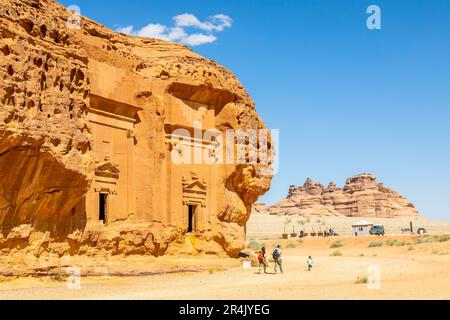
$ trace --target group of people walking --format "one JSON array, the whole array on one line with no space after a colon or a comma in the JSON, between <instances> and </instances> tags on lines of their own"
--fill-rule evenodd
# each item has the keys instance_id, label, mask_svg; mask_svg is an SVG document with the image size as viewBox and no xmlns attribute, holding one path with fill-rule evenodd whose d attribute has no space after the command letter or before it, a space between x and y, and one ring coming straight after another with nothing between
<instances>
[{"instance_id":1,"label":"group of people walking","mask_svg":"<svg viewBox=\"0 0 450 320\"><path fill-rule=\"evenodd\" d=\"M282 262L282 254L281 245L277 245L273 252L272 251L272 256L274 263L274 273L277 274L277 269L279 269L281 273L283 273ZM259 269L258 273L259 275L263 269L266 275L267 274L267 270L268 264L266 256L266 248L262 247L259 253L258 257L259 265ZM311 271L313 265L313 261L311 256L309 256L307 260L308 271Z\"/></svg>"}]
</instances>

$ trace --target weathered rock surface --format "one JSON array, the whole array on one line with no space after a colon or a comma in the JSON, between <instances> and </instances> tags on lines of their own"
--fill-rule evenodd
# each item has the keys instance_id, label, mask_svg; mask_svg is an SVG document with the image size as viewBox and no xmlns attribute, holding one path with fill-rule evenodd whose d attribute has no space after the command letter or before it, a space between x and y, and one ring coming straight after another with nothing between
<instances>
[{"instance_id":1,"label":"weathered rock surface","mask_svg":"<svg viewBox=\"0 0 450 320\"><path fill-rule=\"evenodd\" d=\"M78 217L73 219L68 213L87 191L92 173L92 158L90 152L90 136L86 120L88 105L89 81L86 77L88 60L85 52L70 43L69 35L60 29L64 17L58 16L51 19L37 13L42 10L44 1L1 1L0 6L0 224L6 233L14 227L24 223L32 223L36 229L48 229L59 220L66 220L68 225L78 223Z\"/></svg>"},{"instance_id":2,"label":"weathered rock surface","mask_svg":"<svg viewBox=\"0 0 450 320\"><path fill-rule=\"evenodd\" d=\"M252 213L261 214L268 214L268 207L266 203L262 202L255 202L252 207Z\"/></svg>"},{"instance_id":3,"label":"weathered rock surface","mask_svg":"<svg viewBox=\"0 0 450 320\"><path fill-rule=\"evenodd\" d=\"M2 255L25 257L31 267L43 259L47 259L46 266L58 265L60 257L79 255L95 256L147 254L157 256L169 253L173 254L224 253L234 257L243 248L246 222L250 214L252 204L270 188L271 177L260 173L262 165L250 164L226 166L216 174L213 182L218 211L205 222L200 233L186 238L186 228L168 218L161 200L160 188L167 185L163 163L170 153L164 136L173 98L184 101L194 110L206 105L216 108L215 125L217 129L266 128L255 111L254 104L236 77L223 67L198 55L185 46L160 40L131 37L113 32L99 24L84 17L80 17L81 28L69 28L67 22L71 21L73 12L50 0L0 0L0 249ZM129 134L135 139L134 148L136 173L133 181L135 208L111 219L107 225L91 224L84 210L74 209L88 192L94 174L95 160L91 127L88 120L91 102L98 95L108 98L101 102L115 101L140 108L135 131Z\"/></svg>"},{"instance_id":4,"label":"weathered rock surface","mask_svg":"<svg viewBox=\"0 0 450 320\"><path fill-rule=\"evenodd\" d=\"M266 213L276 215L299 215L307 217L333 216L362 217L389 217L418 216L419 213L413 204L397 192L376 181L376 177L370 174L360 174L347 179L345 186L339 189L333 181L326 187L319 183L314 183L309 177L302 186L291 186L288 193L287 197L279 202L262 210L258 208L253 212L258 213Z\"/></svg>"}]
</instances>

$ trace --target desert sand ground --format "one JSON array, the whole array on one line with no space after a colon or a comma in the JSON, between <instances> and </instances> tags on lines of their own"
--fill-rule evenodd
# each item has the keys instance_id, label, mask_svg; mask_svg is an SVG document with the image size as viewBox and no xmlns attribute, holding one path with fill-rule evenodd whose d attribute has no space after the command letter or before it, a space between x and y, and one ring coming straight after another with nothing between
<instances>
[{"instance_id":1,"label":"desert sand ground","mask_svg":"<svg viewBox=\"0 0 450 320\"><path fill-rule=\"evenodd\" d=\"M3 279L0 283L0 299L450 299L450 241L417 244L414 236L398 236L396 237L363 237L313 238L302 240L269 240L264 243L270 249L279 242L283 246L284 264L284 274L256 274L259 269L243 270L236 260L213 258L183 258L186 265L196 265L198 272L191 272L134 277L122 277L82 278L80 290L68 290L66 283L42 278L31 278ZM357 278L363 279L369 266L379 266L381 273L381 290L370 290L365 283L356 283ZM312 255L315 262L313 270L308 273L305 262L308 255ZM383 246L369 248L369 244L374 241L383 241ZM337 240L344 246L337 248L330 248ZM249 245L256 248L263 244L252 241ZM334 251L339 251L343 256L331 256ZM273 263L267 271L273 273Z\"/></svg>"}]
</instances>

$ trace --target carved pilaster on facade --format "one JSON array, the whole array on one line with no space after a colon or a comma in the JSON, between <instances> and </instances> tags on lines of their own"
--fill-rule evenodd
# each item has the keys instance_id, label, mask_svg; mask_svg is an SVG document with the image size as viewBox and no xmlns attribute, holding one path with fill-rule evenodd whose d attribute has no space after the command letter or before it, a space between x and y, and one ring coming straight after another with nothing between
<instances>
[{"instance_id":1,"label":"carved pilaster on facade","mask_svg":"<svg viewBox=\"0 0 450 320\"><path fill-rule=\"evenodd\" d=\"M189 184L186 178L186 177L183 176L182 179L182 185L183 189Z\"/></svg>"}]
</instances>

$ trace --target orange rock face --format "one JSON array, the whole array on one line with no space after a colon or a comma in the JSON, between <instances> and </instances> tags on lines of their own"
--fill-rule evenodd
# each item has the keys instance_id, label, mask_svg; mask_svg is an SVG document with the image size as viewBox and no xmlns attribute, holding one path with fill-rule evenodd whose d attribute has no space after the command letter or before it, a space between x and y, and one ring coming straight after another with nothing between
<instances>
[{"instance_id":1,"label":"orange rock face","mask_svg":"<svg viewBox=\"0 0 450 320\"><path fill-rule=\"evenodd\" d=\"M412 203L397 192L376 182L376 177L370 174L360 174L353 177L349 178L343 188L339 188L332 182L326 187L319 183L314 183L311 179L307 179L304 185L300 187L295 186L291 186L287 198L273 205L266 208L258 208L258 213L299 215L308 217L315 216L340 216L355 217L359 216L364 217L388 217L419 216L418 211Z\"/></svg>"},{"instance_id":2,"label":"orange rock face","mask_svg":"<svg viewBox=\"0 0 450 320\"><path fill-rule=\"evenodd\" d=\"M0 0L0 248L3 257L31 257L39 262L40 270L57 265L59 257L82 255L147 255L215 253L236 256L243 247L247 222L253 202L270 188L271 175L263 172L271 163L231 163L218 161L216 142L205 135L210 130L266 129L255 110L254 104L236 77L225 68L196 54L184 46L159 40L130 37L115 33L93 21L79 16L53 1ZM192 162L174 163L174 155L183 157L191 153ZM245 159L254 142L246 140ZM203 161L195 161L197 152Z\"/></svg>"}]
</instances>

